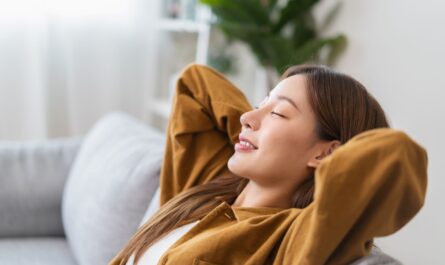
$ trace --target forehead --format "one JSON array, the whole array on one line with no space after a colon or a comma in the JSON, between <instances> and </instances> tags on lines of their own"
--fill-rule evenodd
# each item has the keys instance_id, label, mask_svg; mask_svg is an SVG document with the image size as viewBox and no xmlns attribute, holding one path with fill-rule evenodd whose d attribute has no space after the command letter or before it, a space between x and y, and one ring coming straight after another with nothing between
<instances>
[{"instance_id":1,"label":"forehead","mask_svg":"<svg viewBox=\"0 0 445 265\"><path fill-rule=\"evenodd\" d=\"M306 107L308 104L307 96L306 77L303 75L295 75L287 78L278 83L276 87L270 92L270 97L275 97L273 96L279 95L288 97L294 101L295 103Z\"/></svg>"}]
</instances>

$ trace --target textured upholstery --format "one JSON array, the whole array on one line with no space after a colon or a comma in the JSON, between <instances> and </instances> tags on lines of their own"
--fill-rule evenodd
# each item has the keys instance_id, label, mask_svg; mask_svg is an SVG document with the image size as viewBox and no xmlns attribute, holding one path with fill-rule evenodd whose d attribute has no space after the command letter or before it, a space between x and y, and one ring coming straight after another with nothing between
<instances>
[{"instance_id":1,"label":"textured upholstery","mask_svg":"<svg viewBox=\"0 0 445 265\"><path fill-rule=\"evenodd\" d=\"M67 139L59 139L19 142L1 142L0 148L0 237L41 236L64 236L61 214L61 199L65 182L81 142L81 138L69 138Z\"/></svg>"}]
</instances>

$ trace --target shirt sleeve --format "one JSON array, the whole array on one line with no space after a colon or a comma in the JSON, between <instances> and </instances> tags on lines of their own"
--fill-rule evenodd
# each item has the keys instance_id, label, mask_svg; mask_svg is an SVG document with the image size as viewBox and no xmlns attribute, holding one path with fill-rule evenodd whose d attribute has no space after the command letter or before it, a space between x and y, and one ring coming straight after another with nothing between
<instances>
[{"instance_id":1,"label":"shirt sleeve","mask_svg":"<svg viewBox=\"0 0 445 265\"><path fill-rule=\"evenodd\" d=\"M313 203L303 210L298 218L294 222L283 240L287 250L293 249L297 250L279 253L275 264L348 264L355 260L368 254L371 250L374 237L386 236L397 231L413 218L423 205L426 193L427 181L427 152L406 134L397 130L383 128L367 131L356 136L321 163L315 174L315 191Z\"/></svg>"},{"instance_id":2,"label":"shirt sleeve","mask_svg":"<svg viewBox=\"0 0 445 265\"><path fill-rule=\"evenodd\" d=\"M193 64L185 68L178 80L172 110L167 129L167 138L163 162L160 175L161 199L161 206L177 194L194 186L205 183L224 173L228 172L227 162L234 151L233 145L237 140L241 128L240 117L243 113L252 109L243 93L218 72L206 66Z\"/></svg>"}]
</instances>

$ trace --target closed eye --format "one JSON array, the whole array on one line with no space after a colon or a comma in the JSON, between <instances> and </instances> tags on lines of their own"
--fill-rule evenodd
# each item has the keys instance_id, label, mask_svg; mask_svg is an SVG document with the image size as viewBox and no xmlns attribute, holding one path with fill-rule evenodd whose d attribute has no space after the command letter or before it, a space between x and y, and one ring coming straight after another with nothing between
<instances>
[{"instance_id":1,"label":"closed eye","mask_svg":"<svg viewBox=\"0 0 445 265\"><path fill-rule=\"evenodd\" d=\"M276 112L272 111L270 114L272 115L276 115L283 118L287 118L285 116ZM257 106L255 106L254 109L259 109L259 107Z\"/></svg>"},{"instance_id":2,"label":"closed eye","mask_svg":"<svg viewBox=\"0 0 445 265\"><path fill-rule=\"evenodd\" d=\"M270 113L273 115L281 116L279 117L285 118L285 116L281 114L277 113L273 111Z\"/></svg>"}]
</instances>

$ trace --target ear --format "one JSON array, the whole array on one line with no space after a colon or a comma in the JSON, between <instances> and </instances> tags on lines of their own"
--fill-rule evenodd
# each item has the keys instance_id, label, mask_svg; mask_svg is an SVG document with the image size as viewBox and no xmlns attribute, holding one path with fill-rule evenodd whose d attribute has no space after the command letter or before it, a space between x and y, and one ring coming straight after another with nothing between
<instances>
[{"instance_id":1,"label":"ear","mask_svg":"<svg viewBox=\"0 0 445 265\"><path fill-rule=\"evenodd\" d=\"M333 153L340 145L341 147L341 142L337 140L333 140L328 142L321 144L321 147L314 157L309 160L307 164L309 168L310 167L315 169L319 166L322 161L322 159Z\"/></svg>"}]
</instances>

